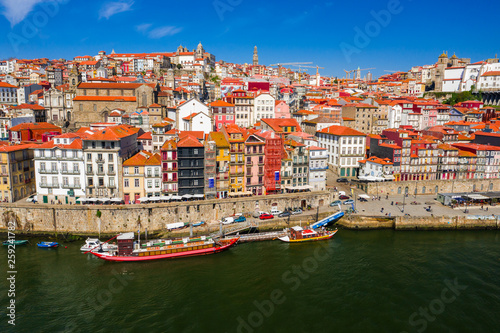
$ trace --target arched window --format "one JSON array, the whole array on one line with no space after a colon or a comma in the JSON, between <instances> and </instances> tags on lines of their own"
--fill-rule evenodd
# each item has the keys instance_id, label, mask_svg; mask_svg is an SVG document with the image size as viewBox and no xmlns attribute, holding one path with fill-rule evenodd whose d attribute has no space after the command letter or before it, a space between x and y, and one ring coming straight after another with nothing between
<instances>
[{"instance_id":1,"label":"arched window","mask_svg":"<svg viewBox=\"0 0 500 333\"><path fill-rule=\"evenodd\" d=\"M143 92L142 95L142 106L147 106L147 97L145 92Z\"/></svg>"},{"instance_id":2,"label":"arched window","mask_svg":"<svg viewBox=\"0 0 500 333\"><path fill-rule=\"evenodd\" d=\"M426 192L426 188L424 185L422 188L422 194L425 194Z\"/></svg>"},{"instance_id":3,"label":"arched window","mask_svg":"<svg viewBox=\"0 0 500 333\"><path fill-rule=\"evenodd\" d=\"M401 194L402 189L400 188L402 187L398 187L398 189L397 193L400 194Z\"/></svg>"}]
</instances>

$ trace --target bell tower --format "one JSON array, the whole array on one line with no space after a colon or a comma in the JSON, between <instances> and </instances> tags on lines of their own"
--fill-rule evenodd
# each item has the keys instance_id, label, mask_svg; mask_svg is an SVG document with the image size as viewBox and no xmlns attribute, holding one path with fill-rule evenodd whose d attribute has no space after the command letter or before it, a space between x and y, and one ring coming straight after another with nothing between
<instances>
[{"instance_id":1,"label":"bell tower","mask_svg":"<svg viewBox=\"0 0 500 333\"><path fill-rule=\"evenodd\" d=\"M257 46L254 47L253 58L253 64L254 66L258 65L258 55Z\"/></svg>"}]
</instances>

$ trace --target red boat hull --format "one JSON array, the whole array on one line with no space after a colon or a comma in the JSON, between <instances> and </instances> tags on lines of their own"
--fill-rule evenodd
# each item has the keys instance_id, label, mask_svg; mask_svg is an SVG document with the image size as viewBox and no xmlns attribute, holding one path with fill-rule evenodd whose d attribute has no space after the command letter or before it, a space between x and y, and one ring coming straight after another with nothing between
<instances>
[{"instance_id":1,"label":"red boat hull","mask_svg":"<svg viewBox=\"0 0 500 333\"><path fill-rule=\"evenodd\" d=\"M122 262L128 262L145 261L163 259L173 259L183 257L206 255L218 253L226 250L235 245L239 239L239 238L233 238L228 244L211 248L181 252L166 254L159 255L141 256L114 256L103 253L89 252L101 259L109 261Z\"/></svg>"}]
</instances>

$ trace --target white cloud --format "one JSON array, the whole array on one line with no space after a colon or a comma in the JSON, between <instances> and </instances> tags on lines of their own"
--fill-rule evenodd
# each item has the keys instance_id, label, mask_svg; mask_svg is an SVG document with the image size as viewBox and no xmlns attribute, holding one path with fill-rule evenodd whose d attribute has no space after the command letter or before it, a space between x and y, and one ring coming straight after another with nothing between
<instances>
[{"instance_id":1,"label":"white cloud","mask_svg":"<svg viewBox=\"0 0 500 333\"><path fill-rule=\"evenodd\" d=\"M132 6L134 2L131 0L127 0L129 1L125 1L109 2L104 4L101 8L99 12L99 19L104 18L108 19L112 16L119 13L123 12L130 11Z\"/></svg>"},{"instance_id":2,"label":"white cloud","mask_svg":"<svg viewBox=\"0 0 500 333\"><path fill-rule=\"evenodd\" d=\"M162 26L164 27L159 27L152 30L148 32L148 37L154 39L158 39L166 36L170 36L174 35L178 33L182 30L182 28L171 26Z\"/></svg>"},{"instance_id":3,"label":"white cloud","mask_svg":"<svg viewBox=\"0 0 500 333\"><path fill-rule=\"evenodd\" d=\"M12 27L24 20L26 17L33 9L38 3L44 2L44 0L0 0L0 4L4 7L2 13L7 19L11 24Z\"/></svg>"},{"instance_id":4,"label":"white cloud","mask_svg":"<svg viewBox=\"0 0 500 333\"><path fill-rule=\"evenodd\" d=\"M136 30L140 32L145 32L153 25L149 23L143 23L145 24L141 24L137 26L136 25Z\"/></svg>"}]
</instances>

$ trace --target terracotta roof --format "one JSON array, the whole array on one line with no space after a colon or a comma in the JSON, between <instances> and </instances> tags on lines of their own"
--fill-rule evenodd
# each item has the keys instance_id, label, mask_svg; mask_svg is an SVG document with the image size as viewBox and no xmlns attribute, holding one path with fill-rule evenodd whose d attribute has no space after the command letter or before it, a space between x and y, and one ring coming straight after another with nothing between
<instances>
[{"instance_id":1,"label":"terracotta roof","mask_svg":"<svg viewBox=\"0 0 500 333\"><path fill-rule=\"evenodd\" d=\"M203 144L198 141L198 139L190 135L188 135L183 138L177 143L177 147L203 147Z\"/></svg>"},{"instance_id":2,"label":"terracotta roof","mask_svg":"<svg viewBox=\"0 0 500 333\"><path fill-rule=\"evenodd\" d=\"M55 144L54 140L49 141L39 145L35 148L48 149L56 148L65 149L77 149L79 150L83 148L82 141L83 140L79 138L74 140L69 144ZM59 139L62 136L58 136Z\"/></svg>"},{"instance_id":3,"label":"terracotta roof","mask_svg":"<svg viewBox=\"0 0 500 333\"><path fill-rule=\"evenodd\" d=\"M209 134L209 138L213 141L214 141L217 147L222 148L226 148L230 146L223 133L221 132L212 132Z\"/></svg>"},{"instance_id":4,"label":"terracotta roof","mask_svg":"<svg viewBox=\"0 0 500 333\"><path fill-rule=\"evenodd\" d=\"M152 104L148 107L151 108L156 108L161 107L161 105L156 103Z\"/></svg>"},{"instance_id":5,"label":"terracotta roof","mask_svg":"<svg viewBox=\"0 0 500 333\"><path fill-rule=\"evenodd\" d=\"M190 120L195 117L195 116L199 114L200 113L194 113L190 114L190 115L183 118L181 119L186 120Z\"/></svg>"},{"instance_id":6,"label":"terracotta roof","mask_svg":"<svg viewBox=\"0 0 500 333\"><path fill-rule=\"evenodd\" d=\"M163 144L161 149L164 150L176 150L177 148L177 144L176 140L172 139L170 140L168 140Z\"/></svg>"},{"instance_id":7,"label":"terracotta roof","mask_svg":"<svg viewBox=\"0 0 500 333\"><path fill-rule=\"evenodd\" d=\"M17 144L15 145L0 145L0 153L3 152L9 152L23 150L37 147L39 145L31 144Z\"/></svg>"},{"instance_id":8,"label":"terracotta roof","mask_svg":"<svg viewBox=\"0 0 500 333\"><path fill-rule=\"evenodd\" d=\"M146 132L141 135L136 139L140 140L152 140L152 134L149 130L149 132Z\"/></svg>"},{"instance_id":9,"label":"terracotta roof","mask_svg":"<svg viewBox=\"0 0 500 333\"><path fill-rule=\"evenodd\" d=\"M204 132L202 131L181 131L183 132L179 132L179 138L181 139L187 136L191 136L199 140L203 140L204 138Z\"/></svg>"},{"instance_id":10,"label":"terracotta roof","mask_svg":"<svg viewBox=\"0 0 500 333\"><path fill-rule=\"evenodd\" d=\"M329 127L328 127L318 131L320 133L324 133L331 134L339 136L365 136L367 135L359 131L343 126L334 125Z\"/></svg>"},{"instance_id":11,"label":"terracotta roof","mask_svg":"<svg viewBox=\"0 0 500 333\"><path fill-rule=\"evenodd\" d=\"M39 122L41 123L25 123L19 124L10 128L10 131L32 130L38 130L57 131L61 131L61 128L55 125L49 123L43 122Z\"/></svg>"},{"instance_id":12,"label":"terracotta roof","mask_svg":"<svg viewBox=\"0 0 500 333\"><path fill-rule=\"evenodd\" d=\"M326 150L326 148L315 146L311 146L310 145L309 150Z\"/></svg>"},{"instance_id":13,"label":"terracotta roof","mask_svg":"<svg viewBox=\"0 0 500 333\"><path fill-rule=\"evenodd\" d=\"M129 125L118 125L116 126L111 126L101 130L92 131L93 133L83 140L102 141L116 141L120 139L137 133L140 129Z\"/></svg>"},{"instance_id":14,"label":"terracotta roof","mask_svg":"<svg viewBox=\"0 0 500 333\"><path fill-rule=\"evenodd\" d=\"M218 100L211 103L210 102L210 106L215 107L234 107L235 105L224 101L222 100Z\"/></svg>"},{"instance_id":15,"label":"terracotta roof","mask_svg":"<svg viewBox=\"0 0 500 333\"><path fill-rule=\"evenodd\" d=\"M373 156L367 159L358 161L358 163L363 163L370 162L378 164L387 165L393 165L393 162L389 161L391 160L387 158L383 159L375 156Z\"/></svg>"},{"instance_id":16,"label":"terracotta roof","mask_svg":"<svg viewBox=\"0 0 500 333\"><path fill-rule=\"evenodd\" d=\"M37 104L28 104L24 103L17 106L12 106L11 109L23 109L40 110L45 110L45 108L44 107Z\"/></svg>"},{"instance_id":17,"label":"terracotta roof","mask_svg":"<svg viewBox=\"0 0 500 333\"><path fill-rule=\"evenodd\" d=\"M18 87L7 83L5 82L0 82L0 88L15 88L17 89Z\"/></svg>"},{"instance_id":18,"label":"terracotta roof","mask_svg":"<svg viewBox=\"0 0 500 333\"><path fill-rule=\"evenodd\" d=\"M154 154L144 150L139 152L130 158L123 162L123 166L142 166L146 165L146 161Z\"/></svg>"},{"instance_id":19,"label":"terracotta roof","mask_svg":"<svg viewBox=\"0 0 500 333\"><path fill-rule=\"evenodd\" d=\"M295 127L295 131L301 132L302 130L300 126L297 121L297 120L290 118L276 119L268 118L264 118L260 120L269 126L276 132L281 132L283 131L282 127Z\"/></svg>"}]
</instances>

